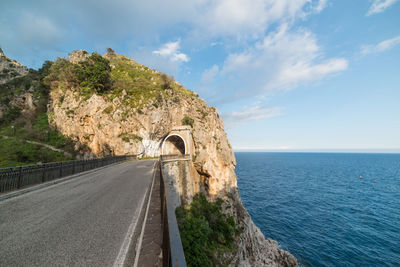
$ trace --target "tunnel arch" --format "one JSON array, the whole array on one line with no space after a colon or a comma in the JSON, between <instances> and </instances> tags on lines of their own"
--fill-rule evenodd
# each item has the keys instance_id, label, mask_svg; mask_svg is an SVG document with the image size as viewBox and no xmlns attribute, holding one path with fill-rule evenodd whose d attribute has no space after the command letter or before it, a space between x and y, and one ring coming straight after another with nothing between
<instances>
[{"instance_id":1,"label":"tunnel arch","mask_svg":"<svg viewBox=\"0 0 400 267\"><path fill-rule=\"evenodd\" d=\"M172 155L176 154L180 155L184 155L189 152L188 151L187 145L185 140L181 135L174 133L169 135L164 139L164 140L162 144L161 151L161 155Z\"/></svg>"}]
</instances>

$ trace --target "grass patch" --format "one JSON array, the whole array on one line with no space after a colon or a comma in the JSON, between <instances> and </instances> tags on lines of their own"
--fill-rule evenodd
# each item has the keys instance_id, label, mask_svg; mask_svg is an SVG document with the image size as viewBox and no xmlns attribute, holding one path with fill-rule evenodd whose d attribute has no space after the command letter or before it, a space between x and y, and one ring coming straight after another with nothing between
<instances>
[{"instance_id":1,"label":"grass patch","mask_svg":"<svg viewBox=\"0 0 400 267\"><path fill-rule=\"evenodd\" d=\"M130 142L131 140L135 140L140 142L144 139L142 137L135 134L122 133L117 136L122 139L122 140L126 142Z\"/></svg>"},{"instance_id":2,"label":"grass patch","mask_svg":"<svg viewBox=\"0 0 400 267\"><path fill-rule=\"evenodd\" d=\"M182 97L198 97L198 95L175 82L172 77L158 72L138 63L131 59L114 53L109 53L103 58L95 52L87 59L81 62L74 64L65 59L59 58L53 63L48 74L45 79L46 84L52 89L59 89L63 90L70 89L77 90L83 101L87 100L94 94L103 95L109 102L118 97L125 107L137 109L139 114L141 114L139 110L144 106L153 104L156 108L162 103L159 99L167 99L171 97L176 101Z\"/></svg>"},{"instance_id":3,"label":"grass patch","mask_svg":"<svg viewBox=\"0 0 400 267\"><path fill-rule=\"evenodd\" d=\"M111 114L112 110L113 112L113 107L111 106L109 106L103 110L103 113L107 114Z\"/></svg>"},{"instance_id":4,"label":"grass patch","mask_svg":"<svg viewBox=\"0 0 400 267\"><path fill-rule=\"evenodd\" d=\"M65 157L63 153L53 151L49 149L42 146L30 144L19 140L11 139L0 138L0 167L10 167L23 165L30 164L34 164L40 162L44 163L49 162L61 161L65 160L69 160L72 158Z\"/></svg>"},{"instance_id":5,"label":"grass patch","mask_svg":"<svg viewBox=\"0 0 400 267\"><path fill-rule=\"evenodd\" d=\"M208 113L202 110L199 110L198 108L197 112L199 112L202 116L203 120L208 114Z\"/></svg>"},{"instance_id":6,"label":"grass patch","mask_svg":"<svg viewBox=\"0 0 400 267\"><path fill-rule=\"evenodd\" d=\"M189 117L186 115L185 115L183 119L181 121L182 125L187 125L192 127L193 128L194 119Z\"/></svg>"},{"instance_id":7,"label":"grass patch","mask_svg":"<svg viewBox=\"0 0 400 267\"><path fill-rule=\"evenodd\" d=\"M147 156L143 156L145 157L138 158L138 160L144 160L153 159L157 159L160 157L157 156L153 157Z\"/></svg>"}]
</instances>

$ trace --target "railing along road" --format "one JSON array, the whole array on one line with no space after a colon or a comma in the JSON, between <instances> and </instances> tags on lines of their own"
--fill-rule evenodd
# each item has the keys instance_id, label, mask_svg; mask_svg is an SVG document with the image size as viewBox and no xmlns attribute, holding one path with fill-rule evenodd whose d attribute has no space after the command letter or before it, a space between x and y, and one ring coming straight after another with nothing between
<instances>
[{"instance_id":1,"label":"railing along road","mask_svg":"<svg viewBox=\"0 0 400 267\"><path fill-rule=\"evenodd\" d=\"M162 219L163 241L162 247L163 251L163 267L171 267L169 266L177 267L187 267L185 258L178 225L175 213L175 208L172 204L171 197L171 191L169 190L168 183L164 175L162 165L162 161L165 156L160 156L160 176L161 180L160 183L161 205Z\"/></svg>"},{"instance_id":2,"label":"railing along road","mask_svg":"<svg viewBox=\"0 0 400 267\"><path fill-rule=\"evenodd\" d=\"M42 183L70 175L89 170L97 168L114 163L136 158L136 156L111 156L113 157L98 158L94 159L69 161L61 162L47 163L35 165L31 165L16 167L0 168L0 193L19 189L33 185Z\"/></svg>"}]
</instances>

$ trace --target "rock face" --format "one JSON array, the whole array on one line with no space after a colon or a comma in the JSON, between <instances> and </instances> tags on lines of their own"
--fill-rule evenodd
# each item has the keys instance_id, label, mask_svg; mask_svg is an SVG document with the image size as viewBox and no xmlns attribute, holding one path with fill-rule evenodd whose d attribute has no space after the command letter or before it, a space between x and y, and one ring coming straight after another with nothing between
<instances>
[{"instance_id":1,"label":"rock face","mask_svg":"<svg viewBox=\"0 0 400 267\"><path fill-rule=\"evenodd\" d=\"M0 84L4 84L11 80L19 77L24 76L28 73L28 69L24 66L16 61L11 59L6 56L0 48Z\"/></svg>"},{"instance_id":2,"label":"rock face","mask_svg":"<svg viewBox=\"0 0 400 267\"><path fill-rule=\"evenodd\" d=\"M70 62L75 64L85 60L86 59L91 55L86 51L84 50L78 50L71 52L69 55L69 60Z\"/></svg>"},{"instance_id":3,"label":"rock face","mask_svg":"<svg viewBox=\"0 0 400 267\"><path fill-rule=\"evenodd\" d=\"M18 108L22 111L20 112L27 117L35 110L38 99L34 97L34 88L31 84L27 87L21 89L21 83L17 83L13 84L15 79L22 78L26 78L25 83L31 80L26 76L29 72L27 68L18 62L12 59L8 58L0 48L0 97L5 99L1 99L0 104L0 120L10 107ZM4 97L7 91L12 91L12 97ZM10 85L6 83L12 83Z\"/></svg>"},{"instance_id":4,"label":"rock face","mask_svg":"<svg viewBox=\"0 0 400 267\"><path fill-rule=\"evenodd\" d=\"M170 89L165 89L155 102L149 102L140 106L140 110L123 103L127 93L123 91L120 96L111 98L94 94L87 99L80 95L76 88L57 88L50 91L49 114L49 120L60 132L72 138L78 143L87 145L96 156L114 155L137 154L151 157L160 155L161 144L173 127L182 125L185 117L192 119L192 135L193 141L192 166L195 178L198 185L194 190L204 192L211 199L218 197L228 200L232 204L227 209L245 229L238 238L236 254L225 256L232 259L232 264L242 266L296 266L298 261L289 253L280 249L275 241L265 239L258 227L253 222L242 204L237 187L237 180L234 169L236 164L235 157L224 130L224 125L215 108L207 106L204 100L192 95L185 96ZM87 57L87 52L78 51L70 54L70 62L78 62ZM139 70L159 74L140 65ZM111 61L111 68L116 68ZM157 80L153 76L150 80ZM132 64L136 64L132 59Z\"/></svg>"}]
</instances>

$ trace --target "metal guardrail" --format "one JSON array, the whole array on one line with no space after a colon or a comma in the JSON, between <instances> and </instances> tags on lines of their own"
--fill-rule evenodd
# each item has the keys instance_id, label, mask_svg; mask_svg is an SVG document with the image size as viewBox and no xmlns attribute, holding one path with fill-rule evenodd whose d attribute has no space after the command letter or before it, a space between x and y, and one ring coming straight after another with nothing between
<instances>
[{"instance_id":1,"label":"metal guardrail","mask_svg":"<svg viewBox=\"0 0 400 267\"><path fill-rule=\"evenodd\" d=\"M60 162L48 163L37 165L31 165L16 167L0 168L0 193L6 192L19 189L33 185L42 183L70 175L89 170L97 168L114 163L127 160L132 158L136 158L136 156L113 156L109 157L85 160L79 160Z\"/></svg>"},{"instance_id":2,"label":"metal guardrail","mask_svg":"<svg viewBox=\"0 0 400 267\"><path fill-rule=\"evenodd\" d=\"M162 243L163 257L163 267L171 267L169 266L177 267L187 267L185 258L178 225L175 213L175 208L172 204L172 201L170 201L171 195L166 179L165 179L162 167L162 156L159 163L160 169L160 187L161 203L162 223L163 239Z\"/></svg>"}]
</instances>

